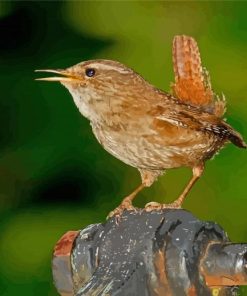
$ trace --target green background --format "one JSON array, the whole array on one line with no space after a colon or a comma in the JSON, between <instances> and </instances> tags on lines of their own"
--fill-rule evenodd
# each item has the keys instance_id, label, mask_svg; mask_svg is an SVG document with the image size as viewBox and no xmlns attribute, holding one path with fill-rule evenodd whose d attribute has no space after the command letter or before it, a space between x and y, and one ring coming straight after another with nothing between
<instances>
[{"instance_id":1,"label":"green background","mask_svg":"<svg viewBox=\"0 0 247 296\"><path fill-rule=\"evenodd\" d=\"M0 2L0 75L1 87L0 106L1 110L0 125L0 295L36 295L57 295L52 283L50 262L53 247L62 234L69 230L80 229L91 223L102 222L108 213L119 204L122 198L133 190L140 182L138 171L122 163L110 155L98 144L91 131L88 121L80 115L67 90L57 83L42 83L33 80L41 75L33 73L35 69L50 68L64 68L84 60L98 58L116 59L132 67L160 89L169 90L173 77L171 51L172 38L177 34L186 34L195 37L199 45L203 62L210 72L214 89L219 93L224 92L228 103L227 119L247 140L247 85L246 81L247 73L247 2L140 2L102 2L69 2ZM218 222L235 242L247 242L247 231L246 224L247 202L245 191L247 166L247 152L229 144L213 161L208 161L203 177L192 190L183 206L200 218ZM169 171L150 188L143 191L135 203L139 207L152 200L163 202L174 200L188 181L191 173L187 168ZM241 295L247 295L243 288Z\"/></svg>"}]
</instances>

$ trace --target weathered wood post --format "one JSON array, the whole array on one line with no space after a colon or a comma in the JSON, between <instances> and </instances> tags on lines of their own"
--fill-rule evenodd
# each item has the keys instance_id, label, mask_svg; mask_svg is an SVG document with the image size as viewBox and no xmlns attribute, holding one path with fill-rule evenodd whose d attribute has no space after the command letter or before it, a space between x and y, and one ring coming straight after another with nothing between
<instances>
[{"instance_id":1,"label":"weathered wood post","mask_svg":"<svg viewBox=\"0 0 247 296\"><path fill-rule=\"evenodd\" d=\"M109 219L106 223L91 225L80 231L69 232L62 237L55 247L53 261L53 275L55 284L60 295L67 296L74 295L78 296L103 295L139 296L164 295L170 296L197 295L204 296L237 295L238 285L247 285L247 244L237 244L231 243L223 229L215 223L201 221L193 216L190 212L183 210L165 210L149 213L138 209L136 212L125 212L117 225L115 218Z\"/></svg>"}]
</instances>

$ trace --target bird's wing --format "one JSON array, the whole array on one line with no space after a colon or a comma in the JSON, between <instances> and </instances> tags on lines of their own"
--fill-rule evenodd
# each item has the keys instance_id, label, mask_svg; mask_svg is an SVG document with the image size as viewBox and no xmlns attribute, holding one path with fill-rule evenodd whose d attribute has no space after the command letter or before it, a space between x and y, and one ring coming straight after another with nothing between
<instances>
[{"instance_id":1,"label":"bird's wing","mask_svg":"<svg viewBox=\"0 0 247 296\"><path fill-rule=\"evenodd\" d=\"M173 65L175 77L175 82L172 86L172 90L174 95L182 101L196 106L201 106L207 111L214 114L218 117L222 117L225 112L225 103L224 96L222 100L221 98L214 93L212 89L210 80L209 73L206 69L202 67L200 54L198 46L196 42L193 38L189 36L182 35L180 36L175 36L173 42Z\"/></svg>"},{"instance_id":2,"label":"bird's wing","mask_svg":"<svg viewBox=\"0 0 247 296\"><path fill-rule=\"evenodd\" d=\"M152 114L156 120L162 121L158 124L167 123L169 123L175 126L203 132L213 134L218 138L224 140L228 140L237 146L247 148L241 135L223 120L214 115L204 111L200 108L185 104L173 98L169 98L170 104L165 104L157 105L153 110Z\"/></svg>"}]
</instances>

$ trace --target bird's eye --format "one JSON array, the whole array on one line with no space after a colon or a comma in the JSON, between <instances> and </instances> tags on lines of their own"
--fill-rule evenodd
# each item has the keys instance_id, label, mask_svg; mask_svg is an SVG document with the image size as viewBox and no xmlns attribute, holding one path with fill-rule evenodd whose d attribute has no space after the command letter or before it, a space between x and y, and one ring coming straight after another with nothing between
<instances>
[{"instance_id":1,"label":"bird's eye","mask_svg":"<svg viewBox=\"0 0 247 296\"><path fill-rule=\"evenodd\" d=\"M87 68L85 72L86 76L91 77L93 77L95 74L95 70L91 68L88 68L88 70Z\"/></svg>"}]
</instances>

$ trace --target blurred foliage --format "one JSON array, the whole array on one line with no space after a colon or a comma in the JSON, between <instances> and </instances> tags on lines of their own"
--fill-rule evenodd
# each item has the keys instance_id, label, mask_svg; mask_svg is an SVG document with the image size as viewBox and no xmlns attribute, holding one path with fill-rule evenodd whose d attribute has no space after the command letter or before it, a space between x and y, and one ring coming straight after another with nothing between
<instances>
[{"instance_id":1,"label":"blurred foliage","mask_svg":"<svg viewBox=\"0 0 247 296\"><path fill-rule=\"evenodd\" d=\"M210 71L214 88L218 92L224 91L228 101L228 121L247 138L246 120L247 114L247 60L245 56L247 49L247 24L246 20L247 2L184 2L130 1L22 2L13 2L0 2L0 39L1 89L0 106L1 110L0 125L0 214L0 250L1 254L0 275L0 295L6 296L19 295L57 295L52 283L50 263L53 246L64 232L104 220L108 212L118 205L123 196L127 195L140 181L137 170L122 163L104 151L93 136L88 121L80 115L67 91L58 84L40 83L34 81L34 69L45 68L63 68L84 60L98 58L116 59L132 67L158 87L167 90L173 78L171 54L172 37L177 34L187 34L195 37L199 44L204 64ZM227 230L231 239L236 242L247 241L246 220L246 197L245 188L247 165L247 153L230 145L212 161L208 162L205 174L192 191L184 206L201 219L215 220ZM163 201L174 200L189 179L190 173L188 169L170 170L151 188L144 191L136 201L136 205L141 206L150 200ZM243 288L241 295L247 294Z\"/></svg>"}]
</instances>

